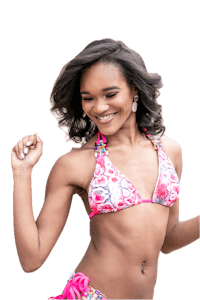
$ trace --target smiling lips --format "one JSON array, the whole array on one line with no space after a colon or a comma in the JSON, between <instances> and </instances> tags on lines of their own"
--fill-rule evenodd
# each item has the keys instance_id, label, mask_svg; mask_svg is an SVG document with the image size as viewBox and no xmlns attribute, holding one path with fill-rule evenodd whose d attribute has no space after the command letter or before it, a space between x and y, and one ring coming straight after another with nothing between
<instances>
[{"instance_id":1,"label":"smiling lips","mask_svg":"<svg viewBox=\"0 0 200 300\"><path fill-rule=\"evenodd\" d=\"M99 123L103 124L111 122L114 118L116 113L115 113L108 115L104 117L95 117L98 119Z\"/></svg>"}]
</instances>

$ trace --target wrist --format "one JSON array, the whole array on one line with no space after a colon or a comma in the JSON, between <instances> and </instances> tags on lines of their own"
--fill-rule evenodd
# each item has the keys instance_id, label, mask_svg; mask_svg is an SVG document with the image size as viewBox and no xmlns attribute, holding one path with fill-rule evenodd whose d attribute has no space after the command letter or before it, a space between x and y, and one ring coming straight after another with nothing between
<instances>
[{"instance_id":1,"label":"wrist","mask_svg":"<svg viewBox=\"0 0 200 300\"><path fill-rule=\"evenodd\" d=\"M12 169L13 173L14 178L16 176L30 176L32 173L32 169L31 167L29 168L14 168Z\"/></svg>"}]
</instances>

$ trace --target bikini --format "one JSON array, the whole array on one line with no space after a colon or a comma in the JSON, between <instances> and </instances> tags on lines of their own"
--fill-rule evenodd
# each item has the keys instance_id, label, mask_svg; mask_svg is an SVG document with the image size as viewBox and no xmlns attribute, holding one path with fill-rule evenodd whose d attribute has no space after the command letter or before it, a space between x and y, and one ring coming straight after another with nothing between
<instances>
[{"instance_id":1,"label":"bikini","mask_svg":"<svg viewBox=\"0 0 200 300\"><path fill-rule=\"evenodd\" d=\"M171 161L162 147L160 140L155 138L155 136L146 133L146 137L151 141L155 149L158 153L159 165L159 173L152 199L142 199L140 195L132 184L125 175L116 168L111 162L108 156L108 147L106 138L98 131L98 138L95 147L96 165L92 180L89 188L88 199L92 212L89 216L90 218L97 214L105 213L116 212L131 206L146 202L150 202L166 206L171 207L178 198L179 192L179 179Z\"/></svg>"},{"instance_id":2,"label":"bikini","mask_svg":"<svg viewBox=\"0 0 200 300\"><path fill-rule=\"evenodd\" d=\"M92 212L89 216L90 218L97 214L105 213L116 212L129 207L135 205L145 202L150 202L155 204L159 204L170 207L177 201L179 194L179 179L171 161L161 145L160 140L151 135L146 132L146 137L152 142L154 149L158 152L159 168L159 173L152 199L142 199L140 195L132 184L125 175L116 168L111 162L108 156L108 147L106 138L98 131L98 138L94 150L95 150L96 164L94 173L89 188L88 199ZM104 295L98 290L88 285L90 280L88 276L80 272L76 273L73 271L67 282L62 294L58 296L48 298L48 300L53 299L77 299L92 300L96 299L107 300L106 296Z\"/></svg>"}]
</instances>

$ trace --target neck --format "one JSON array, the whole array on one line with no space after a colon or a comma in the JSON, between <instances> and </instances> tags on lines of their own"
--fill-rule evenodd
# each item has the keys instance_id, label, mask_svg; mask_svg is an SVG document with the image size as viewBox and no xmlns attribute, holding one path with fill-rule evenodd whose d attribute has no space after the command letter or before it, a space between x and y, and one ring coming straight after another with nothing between
<instances>
[{"instance_id":1,"label":"neck","mask_svg":"<svg viewBox=\"0 0 200 300\"><path fill-rule=\"evenodd\" d=\"M107 140L107 144L108 142L109 146L119 146L120 144L120 147L134 147L137 143L139 141L146 139L145 134L141 133L138 127L137 123L134 124L136 125L131 128L121 128L115 133L111 135L108 134L108 135L102 133L105 137Z\"/></svg>"}]
</instances>

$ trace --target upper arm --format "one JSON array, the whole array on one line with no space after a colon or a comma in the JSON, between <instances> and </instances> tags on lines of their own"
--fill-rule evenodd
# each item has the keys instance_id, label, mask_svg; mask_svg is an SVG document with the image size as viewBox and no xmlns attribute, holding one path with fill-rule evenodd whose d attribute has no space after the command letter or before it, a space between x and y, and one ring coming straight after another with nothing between
<instances>
[{"instance_id":1,"label":"upper arm","mask_svg":"<svg viewBox=\"0 0 200 300\"><path fill-rule=\"evenodd\" d=\"M175 141L164 136L162 140L161 138L161 143L163 148L170 158L172 162L178 176L180 182L181 177L182 173L182 151L180 145ZM172 233L179 221L179 198L173 205L173 206L169 208L169 214L167 228L166 232L165 241L163 245L163 250L167 240L171 235Z\"/></svg>"},{"instance_id":2,"label":"upper arm","mask_svg":"<svg viewBox=\"0 0 200 300\"><path fill-rule=\"evenodd\" d=\"M37 219L36 223L38 228L39 240L39 265L41 266L44 262L50 253L61 233L67 220L75 188L70 181L71 181L72 169L69 162L68 164L69 159L66 159L66 154L57 160L52 169L49 175L46 186L45 199L42 209Z\"/></svg>"}]
</instances>

